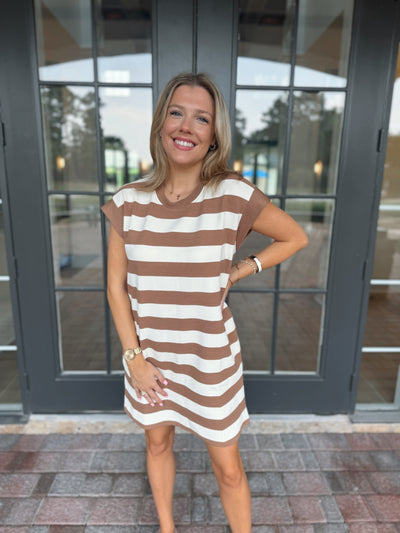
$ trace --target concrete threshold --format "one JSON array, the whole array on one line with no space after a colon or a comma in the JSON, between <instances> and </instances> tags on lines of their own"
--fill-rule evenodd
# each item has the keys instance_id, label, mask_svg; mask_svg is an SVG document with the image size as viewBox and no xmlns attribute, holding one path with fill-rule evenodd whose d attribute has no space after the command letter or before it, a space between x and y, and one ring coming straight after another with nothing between
<instances>
[{"instance_id":1,"label":"concrete threshold","mask_svg":"<svg viewBox=\"0 0 400 533\"><path fill-rule=\"evenodd\" d=\"M347 415L328 415L324 416L307 414L289 415L275 415L253 414L250 418L250 423L243 428L242 433L247 434L319 433L344 433L377 432L400 433L400 423L368 423L363 421L355 422ZM61 434L82 433L114 433L139 434L143 433L143 428L137 427L125 413L85 413L83 414L37 414L31 415L26 423L8 424L0 425L0 434L46 434L57 433ZM176 433L187 433L182 428L176 427Z\"/></svg>"}]
</instances>

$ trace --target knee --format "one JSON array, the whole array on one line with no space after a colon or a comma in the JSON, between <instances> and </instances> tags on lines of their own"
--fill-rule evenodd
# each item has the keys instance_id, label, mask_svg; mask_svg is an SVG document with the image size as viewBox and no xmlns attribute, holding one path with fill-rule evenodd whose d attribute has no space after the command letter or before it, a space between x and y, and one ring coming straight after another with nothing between
<instances>
[{"instance_id":1,"label":"knee","mask_svg":"<svg viewBox=\"0 0 400 533\"><path fill-rule=\"evenodd\" d=\"M149 436L146 438L147 450L148 453L153 456L159 456L163 454L168 453L173 449L174 433L169 433L169 434L158 436Z\"/></svg>"},{"instance_id":2,"label":"knee","mask_svg":"<svg viewBox=\"0 0 400 533\"><path fill-rule=\"evenodd\" d=\"M216 476L219 484L225 487L230 488L236 488L240 486L246 474L243 469L239 466L235 467L227 468L222 468L215 471Z\"/></svg>"}]
</instances>

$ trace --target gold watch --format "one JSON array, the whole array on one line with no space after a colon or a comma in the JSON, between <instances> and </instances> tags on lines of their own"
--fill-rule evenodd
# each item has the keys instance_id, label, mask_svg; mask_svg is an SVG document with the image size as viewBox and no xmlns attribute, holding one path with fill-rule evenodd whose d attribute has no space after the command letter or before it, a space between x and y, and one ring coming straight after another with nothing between
<instances>
[{"instance_id":1,"label":"gold watch","mask_svg":"<svg viewBox=\"0 0 400 533\"><path fill-rule=\"evenodd\" d=\"M123 354L124 359L127 361L132 361L138 354L142 353L142 350L139 345L139 347L132 349L130 348L126 350L125 351Z\"/></svg>"}]
</instances>

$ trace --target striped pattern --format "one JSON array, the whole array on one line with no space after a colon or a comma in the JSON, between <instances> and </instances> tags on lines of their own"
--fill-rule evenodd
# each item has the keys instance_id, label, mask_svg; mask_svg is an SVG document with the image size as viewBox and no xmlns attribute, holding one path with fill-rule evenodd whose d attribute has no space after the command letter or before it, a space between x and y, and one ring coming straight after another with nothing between
<instances>
[{"instance_id":1,"label":"striped pattern","mask_svg":"<svg viewBox=\"0 0 400 533\"><path fill-rule=\"evenodd\" d=\"M189 196L178 202L170 203L161 190L150 193L137 190L136 183L129 184L120 189L102 209L118 233L123 237L128 261L127 286L137 333L145 357L160 369L167 380L168 398L163 401L164 405L151 407L147 399L137 400L128 367L124 360L125 386L125 412L140 426L147 429L170 424L182 427L214 445L225 446L238 439L242 428L249 420L244 394L241 352L233 318L227 305L219 306L227 283L233 256L248 234L255 219L268 202L268 198L245 179L232 176L223 180L216 190L199 185Z\"/></svg>"}]
</instances>

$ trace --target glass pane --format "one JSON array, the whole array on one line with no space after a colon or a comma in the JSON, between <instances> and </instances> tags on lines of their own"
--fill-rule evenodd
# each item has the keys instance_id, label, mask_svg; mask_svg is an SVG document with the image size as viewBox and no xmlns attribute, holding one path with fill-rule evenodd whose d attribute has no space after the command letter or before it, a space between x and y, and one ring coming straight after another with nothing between
<instances>
[{"instance_id":1,"label":"glass pane","mask_svg":"<svg viewBox=\"0 0 400 533\"><path fill-rule=\"evenodd\" d=\"M122 356L122 349L121 345L115 326L112 316L110 311L110 335L111 357L111 367L112 371L119 372L123 371Z\"/></svg>"},{"instance_id":2,"label":"glass pane","mask_svg":"<svg viewBox=\"0 0 400 533\"><path fill-rule=\"evenodd\" d=\"M62 359L61 366L64 371L86 371L105 370L106 366L105 341L104 302L104 292L79 291L81 292L56 292L56 296L58 307L59 328L62 348Z\"/></svg>"},{"instance_id":3,"label":"glass pane","mask_svg":"<svg viewBox=\"0 0 400 533\"><path fill-rule=\"evenodd\" d=\"M239 22L237 76L237 83L245 85L289 85L290 77L290 57L295 3L284 0L277 0L273 2L266 2L262 0L239 0Z\"/></svg>"},{"instance_id":4,"label":"glass pane","mask_svg":"<svg viewBox=\"0 0 400 533\"><path fill-rule=\"evenodd\" d=\"M264 192L269 195L277 194L278 188L278 182L281 182L281 178L287 122L287 103L288 93L279 91L263 91L237 90L236 95L236 111L234 137L234 169L242 173L250 181L254 183Z\"/></svg>"},{"instance_id":5,"label":"glass pane","mask_svg":"<svg viewBox=\"0 0 400 533\"><path fill-rule=\"evenodd\" d=\"M0 353L0 403L4 409L9 404L21 404L21 399L19 381L19 373L17 359L17 351L5 351Z\"/></svg>"},{"instance_id":6,"label":"glass pane","mask_svg":"<svg viewBox=\"0 0 400 533\"><path fill-rule=\"evenodd\" d=\"M339 87L346 87L351 35L353 8L353 0L338 0L334 2L330 0L300 0L297 36L295 78L294 81L297 86Z\"/></svg>"},{"instance_id":7,"label":"glass pane","mask_svg":"<svg viewBox=\"0 0 400 533\"><path fill-rule=\"evenodd\" d=\"M98 64L99 80L103 82L110 82L114 83L151 82L152 78L152 24L151 1L132 0L128 3L123 0L98 0L98 19L97 28L98 34L97 38L98 44Z\"/></svg>"},{"instance_id":8,"label":"glass pane","mask_svg":"<svg viewBox=\"0 0 400 533\"><path fill-rule=\"evenodd\" d=\"M322 322L325 297L321 294L280 294L279 301L276 352L276 372L318 372L319 362L320 333Z\"/></svg>"},{"instance_id":9,"label":"glass pane","mask_svg":"<svg viewBox=\"0 0 400 533\"><path fill-rule=\"evenodd\" d=\"M363 353L362 357L357 397L357 403L395 403L400 406L400 376L399 372L400 366L400 354L376 353Z\"/></svg>"},{"instance_id":10,"label":"glass pane","mask_svg":"<svg viewBox=\"0 0 400 533\"><path fill-rule=\"evenodd\" d=\"M15 335L14 330L12 309L11 302L10 290L8 281L0 281L0 345L15 345ZM1 351L0 356L1 358Z\"/></svg>"},{"instance_id":11,"label":"glass pane","mask_svg":"<svg viewBox=\"0 0 400 533\"><path fill-rule=\"evenodd\" d=\"M152 90L140 88L122 88L122 94L118 88L100 88L101 108L101 118L106 176L106 190L114 190L128 182L138 179L150 170L151 158L149 147L150 130L152 118Z\"/></svg>"},{"instance_id":12,"label":"glass pane","mask_svg":"<svg viewBox=\"0 0 400 533\"><path fill-rule=\"evenodd\" d=\"M3 209L2 201L0 198L0 276L8 276L8 271L6 251L5 232L4 228L4 224Z\"/></svg>"},{"instance_id":13,"label":"glass pane","mask_svg":"<svg viewBox=\"0 0 400 533\"><path fill-rule=\"evenodd\" d=\"M43 87L41 91L45 140L46 162L49 188L55 190L98 190L97 166L96 157L95 99L94 90L87 87L65 87L56 86L52 87Z\"/></svg>"},{"instance_id":14,"label":"glass pane","mask_svg":"<svg viewBox=\"0 0 400 533\"><path fill-rule=\"evenodd\" d=\"M36 35L39 71L40 80L53 81L94 81L92 52L92 39L91 4L90 0L35 0Z\"/></svg>"},{"instance_id":15,"label":"glass pane","mask_svg":"<svg viewBox=\"0 0 400 533\"><path fill-rule=\"evenodd\" d=\"M54 264L55 286L94 286L103 287L103 263L100 218L99 200L97 196L77 196L57 194L49 197L51 219L53 258Z\"/></svg>"},{"instance_id":16,"label":"glass pane","mask_svg":"<svg viewBox=\"0 0 400 533\"><path fill-rule=\"evenodd\" d=\"M364 346L369 347L399 347L400 352L400 331L399 327L400 321L400 286L386 285L372 285L370 288L370 293L364 342Z\"/></svg>"},{"instance_id":17,"label":"glass pane","mask_svg":"<svg viewBox=\"0 0 400 533\"><path fill-rule=\"evenodd\" d=\"M392 207L381 202L379 213L378 225L376 234L375 255L372 279L381 279L400 280L400 205Z\"/></svg>"},{"instance_id":18,"label":"glass pane","mask_svg":"<svg viewBox=\"0 0 400 533\"><path fill-rule=\"evenodd\" d=\"M295 194L302 194L335 193L336 184L345 96L343 92L295 92L294 95L288 179L288 193Z\"/></svg>"},{"instance_id":19,"label":"glass pane","mask_svg":"<svg viewBox=\"0 0 400 533\"><path fill-rule=\"evenodd\" d=\"M255 232L251 232L233 259L233 263L237 263L240 259L244 259L268 246L273 241L270 238ZM251 275L241 280L235 284L235 288L249 288L256 289L273 288L275 283L275 277L276 267L274 267L262 271L262 272L256 275Z\"/></svg>"},{"instance_id":20,"label":"glass pane","mask_svg":"<svg viewBox=\"0 0 400 533\"><path fill-rule=\"evenodd\" d=\"M286 199L285 211L290 215L303 227L309 238L309 245L281 264L280 271L280 286L284 288L315 288L326 289L330 244L333 214L334 200L320 200Z\"/></svg>"},{"instance_id":21,"label":"glass pane","mask_svg":"<svg viewBox=\"0 0 400 533\"><path fill-rule=\"evenodd\" d=\"M273 306L274 294L240 293L231 292L228 298L228 304L234 318L241 347L243 365L244 371L270 371L270 362L271 342L273 318Z\"/></svg>"}]
</instances>

